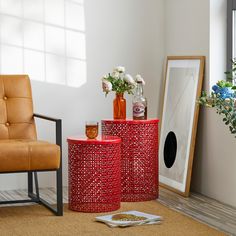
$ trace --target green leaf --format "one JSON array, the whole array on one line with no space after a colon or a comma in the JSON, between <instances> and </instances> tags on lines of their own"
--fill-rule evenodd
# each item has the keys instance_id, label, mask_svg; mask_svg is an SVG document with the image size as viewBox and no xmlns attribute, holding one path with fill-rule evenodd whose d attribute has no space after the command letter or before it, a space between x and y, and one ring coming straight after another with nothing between
<instances>
[{"instance_id":1,"label":"green leaf","mask_svg":"<svg viewBox=\"0 0 236 236\"><path fill-rule=\"evenodd\" d=\"M235 128L236 126L236 120L235 118L232 122L232 124Z\"/></svg>"}]
</instances>

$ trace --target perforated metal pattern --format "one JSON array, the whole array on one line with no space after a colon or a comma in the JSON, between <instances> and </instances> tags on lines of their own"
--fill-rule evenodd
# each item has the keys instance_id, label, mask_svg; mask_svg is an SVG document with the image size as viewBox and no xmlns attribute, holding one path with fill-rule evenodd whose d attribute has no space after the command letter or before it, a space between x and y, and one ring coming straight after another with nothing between
<instances>
[{"instance_id":1,"label":"perforated metal pattern","mask_svg":"<svg viewBox=\"0 0 236 236\"><path fill-rule=\"evenodd\" d=\"M121 190L120 175L120 151L121 146L120 142L111 144L107 143L78 143L71 143L68 140L69 158L69 209L84 212L100 212L113 211L119 209L120 205L120 194Z\"/></svg>"},{"instance_id":2,"label":"perforated metal pattern","mask_svg":"<svg viewBox=\"0 0 236 236\"><path fill-rule=\"evenodd\" d=\"M120 121L102 120L102 131L103 135L114 135L118 136L122 139L121 152L121 201L142 201L156 199L158 196L158 148L158 120L142 121L126 121L124 120Z\"/></svg>"}]
</instances>

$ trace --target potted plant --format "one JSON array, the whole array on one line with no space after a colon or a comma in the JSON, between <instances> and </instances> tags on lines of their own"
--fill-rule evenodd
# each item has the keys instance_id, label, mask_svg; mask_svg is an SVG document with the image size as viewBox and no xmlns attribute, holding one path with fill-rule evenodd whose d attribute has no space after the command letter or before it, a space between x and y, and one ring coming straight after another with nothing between
<instances>
[{"instance_id":1,"label":"potted plant","mask_svg":"<svg viewBox=\"0 0 236 236\"><path fill-rule=\"evenodd\" d=\"M227 75L227 80L222 80L217 82L212 88L211 94L209 95L204 91L202 92L202 96L198 99L199 104L203 105L207 107L211 107L215 108L217 113L223 115L223 121L228 127L229 125L229 129L232 134L236 134L236 105L235 101L236 97L236 87L233 82L235 77L236 67L236 61L232 59L232 70L224 73Z\"/></svg>"}]
</instances>

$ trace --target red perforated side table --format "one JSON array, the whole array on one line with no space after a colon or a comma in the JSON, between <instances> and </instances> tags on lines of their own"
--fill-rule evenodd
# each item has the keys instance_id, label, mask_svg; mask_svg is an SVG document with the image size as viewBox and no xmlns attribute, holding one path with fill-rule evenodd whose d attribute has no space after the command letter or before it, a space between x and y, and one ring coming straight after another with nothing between
<instances>
[{"instance_id":1,"label":"red perforated side table","mask_svg":"<svg viewBox=\"0 0 236 236\"><path fill-rule=\"evenodd\" d=\"M158 190L159 186L158 177L158 121L156 118L151 120L102 120L102 133L105 135L114 135L118 136L122 139L121 152L121 201L143 201L155 199L158 197Z\"/></svg>"},{"instance_id":2,"label":"red perforated side table","mask_svg":"<svg viewBox=\"0 0 236 236\"><path fill-rule=\"evenodd\" d=\"M121 193L120 172L121 139L117 137L99 137L93 140L77 136L79 137L70 137L67 139L68 143L69 167L69 209L76 211L87 212L104 212L116 210L120 208Z\"/></svg>"}]
</instances>

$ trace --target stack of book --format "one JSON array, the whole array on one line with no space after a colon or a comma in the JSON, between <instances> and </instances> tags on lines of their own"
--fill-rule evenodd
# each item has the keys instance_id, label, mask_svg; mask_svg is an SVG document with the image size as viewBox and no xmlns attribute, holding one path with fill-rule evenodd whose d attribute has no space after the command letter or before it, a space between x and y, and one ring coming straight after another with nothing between
<instances>
[{"instance_id":1,"label":"stack of book","mask_svg":"<svg viewBox=\"0 0 236 236\"><path fill-rule=\"evenodd\" d=\"M161 223L163 219L161 216L153 215L137 211L129 211L125 212L122 212L114 214L102 216L99 216L95 218L96 220L104 223L111 227L122 227L133 226L142 225L159 224Z\"/></svg>"}]
</instances>

